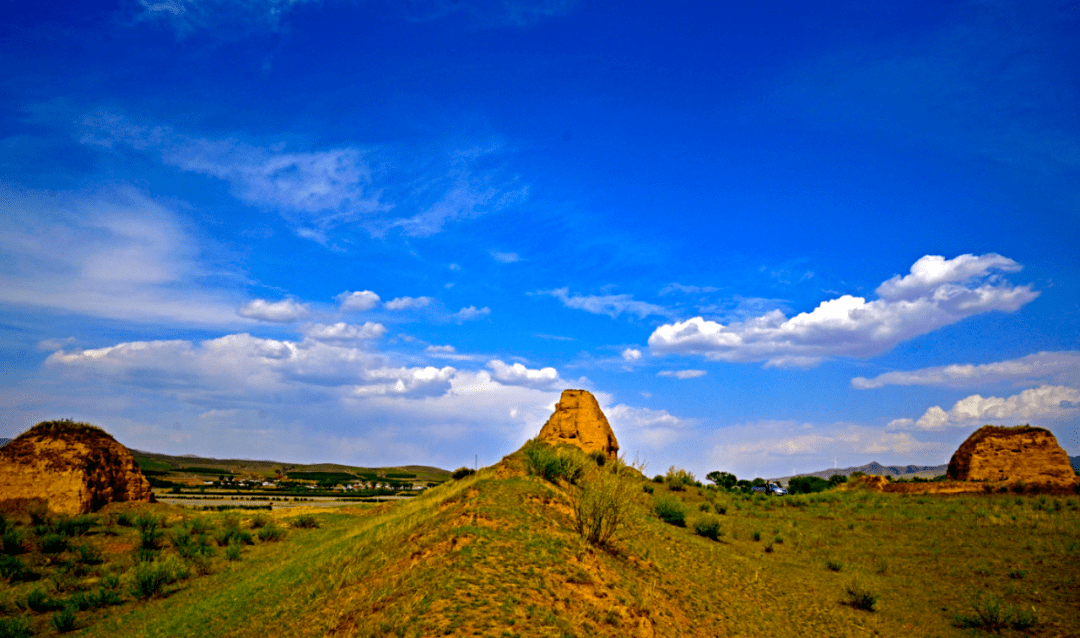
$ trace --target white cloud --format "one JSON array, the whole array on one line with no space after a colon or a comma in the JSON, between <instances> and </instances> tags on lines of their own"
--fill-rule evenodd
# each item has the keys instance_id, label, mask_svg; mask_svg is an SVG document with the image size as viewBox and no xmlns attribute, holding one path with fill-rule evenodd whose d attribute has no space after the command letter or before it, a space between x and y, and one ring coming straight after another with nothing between
<instances>
[{"instance_id":1,"label":"white cloud","mask_svg":"<svg viewBox=\"0 0 1080 638\"><path fill-rule=\"evenodd\" d=\"M635 315L641 318L651 315L666 315L667 311L662 307L645 302L633 300L632 295L627 294L611 295L570 295L568 287L546 291L539 291L534 294L541 294L550 295L560 300L565 307L582 310L594 314L602 314L615 318L624 313Z\"/></svg>"},{"instance_id":2,"label":"white cloud","mask_svg":"<svg viewBox=\"0 0 1080 638\"><path fill-rule=\"evenodd\" d=\"M311 311L307 306L290 299L285 299L275 302L271 302L261 299L255 299L239 307L236 312L240 316L267 322L290 323L311 317Z\"/></svg>"},{"instance_id":3,"label":"white cloud","mask_svg":"<svg viewBox=\"0 0 1080 638\"><path fill-rule=\"evenodd\" d=\"M431 345L426 348L425 352L429 354L456 354L456 348L451 345L440 345L442 346Z\"/></svg>"},{"instance_id":4,"label":"white cloud","mask_svg":"<svg viewBox=\"0 0 1080 638\"><path fill-rule=\"evenodd\" d=\"M666 410L634 407L623 404L619 404L604 410L624 452L632 447L644 446L651 447L663 447L675 441L689 428L696 424L695 420L682 419L671 414Z\"/></svg>"},{"instance_id":5,"label":"white cloud","mask_svg":"<svg viewBox=\"0 0 1080 638\"><path fill-rule=\"evenodd\" d=\"M76 337L68 337L63 339L57 338L42 340L38 342L37 347L39 350L51 352L61 350L77 342Z\"/></svg>"},{"instance_id":6,"label":"white cloud","mask_svg":"<svg viewBox=\"0 0 1080 638\"><path fill-rule=\"evenodd\" d=\"M429 366L422 368L403 368L374 370L368 376L368 380L378 380L385 379L386 383L365 384L354 388L353 393L358 396L385 395L414 395L437 396L445 393L450 387L450 380L457 371L451 367L436 368Z\"/></svg>"},{"instance_id":7,"label":"white cloud","mask_svg":"<svg viewBox=\"0 0 1080 638\"><path fill-rule=\"evenodd\" d=\"M1072 351L1041 352L1016 359L979 365L961 364L885 373L872 378L856 377L851 380L852 387L858 389L873 389L891 385L926 385L956 387L966 387L1001 382L1028 382L1050 378L1058 378L1067 382L1080 380L1080 352Z\"/></svg>"},{"instance_id":8,"label":"white cloud","mask_svg":"<svg viewBox=\"0 0 1080 638\"><path fill-rule=\"evenodd\" d=\"M344 322L339 322L334 324L311 324L303 327L302 332L305 337L319 341L331 342L338 341L343 342L378 339L384 336L388 330L380 323L366 322L362 325L348 324Z\"/></svg>"},{"instance_id":9,"label":"white cloud","mask_svg":"<svg viewBox=\"0 0 1080 638\"><path fill-rule=\"evenodd\" d=\"M427 237L440 232L448 222L479 217L488 213L502 210L525 199L529 189L515 184L513 180L500 183L495 173L476 173L462 162L451 172L446 181L450 182L441 198L416 215L383 224L376 224L371 227L372 233L378 235L391 228L400 228L404 234L413 237Z\"/></svg>"},{"instance_id":10,"label":"white cloud","mask_svg":"<svg viewBox=\"0 0 1080 638\"><path fill-rule=\"evenodd\" d=\"M697 378L707 374L706 370L691 369L686 370L680 370L676 371L670 370L665 370L658 373L657 376L674 377L681 380Z\"/></svg>"},{"instance_id":11,"label":"white cloud","mask_svg":"<svg viewBox=\"0 0 1080 638\"><path fill-rule=\"evenodd\" d=\"M359 312L367 311L377 306L380 301L380 297L375 293L369 290L351 292L346 291L336 296L334 299L340 302L340 312L347 312L354 311Z\"/></svg>"},{"instance_id":12,"label":"white cloud","mask_svg":"<svg viewBox=\"0 0 1080 638\"><path fill-rule=\"evenodd\" d=\"M229 277L228 267L213 263L220 249L197 236L187 222L168 207L133 188L123 187L84 193L47 193L0 184L0 255L0 302L25 307L48 308L79 314L129 321L207 325L240 325L235 312L237 296L220 285L221 276Z\"/></svg>"},{"instance_id":13,"label":"white cloud","mask_svg":"<svg viewBox=\"0 0 1080 638\"><path fill-rule=\"evenodd\" d=\"M699 286L685 285L678 283L671 283L664 286L658 293L661 297L676 292L689 294L700 293L708 293L717 292L719 289L715 287L705 286Z\"/></svg>"},{"instance_id":14,"label":"white cloud","mask_svg":"<svg viewBox=\"0 0 1080 638\"><path fill-rule=\"evenodd\" d=\"M396 298L384 304L385 308L393 311L415 309L422 308L430 305L435 299L425 296L415 298L406 296Z\"/></svg>"},{"instance_id":15,"label":"white cloud","mask_svg":"<svg viewBox=\"0 0 1080 638\"><path fill-rule=\"evenodd\" d=\"M506 264L519 262L523 260L517 253L511 252L505 252L491 251L491 255L494 260L500 263Z\"/></svg>"},{"instance_id":16,"label":"white cloud","mask_svg":"<svg viewBox=\"0 0 1080 638\"><path fill-rule=\"evenodd\" d=\"M454 313L453 317L456 321L461 322L478 319L490 315L490 308L486 307L478 309L474 306L462 307L457 313Z\"/></svg>"},{"instance_id":17,"label":"white cloud","mask_svg":"<svg viewBox=\"0 0 1080 638\"><path fill-rule=\"evenodd\" d=\"M551 366L539 369L530 369L519 362L509 366L499 359L488 361L487 367L492 370L492 377L500 383L508 385L520 385L537 388L550 388L557 385L565 385L559 377L557 370Z\"/></svg>"},{"instance_id":18,"label":"white cloud","mask_svg":"<svg viewBox=\"0 0 1080 638\"><path fill-rule=\"evenodd\" d=\"M946 411L939 406L930 407L917 421L907 418L893 420L887 427L891 430L939 430L949 428L964 428L992 421L1002 424L1006 421L1022 420L1026 422L1052 422L1070 419L1080 415L1080 390L1063 386L1043 385L1006 398L986 397L976 394L957 401L950 411Z\"/></svg>"},{"instance_id":19,"label":"white cloud","mask_svg":"<svg viewBox=\"0 0 1080 638\"><path fill-rule=\"evenodd\" d=\"M879 299L868 302L863 298L847 295L823 302L814 311L787 318L779 309L742 322L725 325L699 317L660 326L649 338L649 346L655 354L703 355L710 359L738 362L764 361L773 366L809 366L828 356L874 356L889 350L899 343L977 314L995 310L1013 312L1039 295L1029 285L1013 287L990 271L995 270L1016 271L1020 265L999 255L990 254L979 257L964 255L947 261L935 256L921 257L907 277L893 277L878 288Z\"/></svg>"},{"instance_id":20,"label":"white cloud","mask_svg":"<svg viewBox=\"0 0 1080 638\"><path fill-rule=\"evenodd\" d=\"M82 119L87 131L82 139L83 143L109 147L122 143L136 149L157 152L164 163L186 171L206 175L227 181L241 200L251 204L267 206L300 215L305 227L297 229L301 235L325 242L325 232L333 226L387 209L379 200L377 189L371 188L371 170L363 158L364 152L354 147L315 152L286 152L280 147L258 147L232 139L207 139L186 135L166 126L146 126L133 123L123 117L108 112Z\"/></svg>"},{"instance_id":21,"label":"white cloud","mask_svg":"<svg viewBox=\"0 0 1080 638\"><path fill-rule=\"evenodd\" d=\"M630 363L640 361L642 358L642 354L641 350L636 349L632 348L626 348L621 354L623 360Z\"/></svg>"}]
</instances>

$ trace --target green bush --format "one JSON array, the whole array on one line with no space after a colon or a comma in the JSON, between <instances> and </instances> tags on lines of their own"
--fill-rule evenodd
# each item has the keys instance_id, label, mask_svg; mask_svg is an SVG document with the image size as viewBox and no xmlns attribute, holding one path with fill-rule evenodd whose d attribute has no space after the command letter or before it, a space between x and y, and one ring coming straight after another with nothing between
<instances>
[{"instance_id":1,"label":"green bush","mask_svg":"<svg viewBox=\"0 0 1080 638\"><path fill-rule=\"evenodd\" d=\"M600 467L603 467L606 463L607 459L607 455L601 450L594 450L587 455Z\"/></svg>"},{"instance_id":2,"label":"green bush","mask_svg":"<svg viewBox=\"0 0 1080 638\"><path fill-rule=\"evenodd\" d=\"M573 484L582 476L589 459L580 449L572 446L563 446L559 448L555 448L543 442L534 439L524 445L524 455L531 474L538 476L551 482L556 482L561 479Z\"/></svg>"},{"instance_id":3,"label":"green bush","mask_svg":"<svg viewBox=\"0 0 1080 638\"><path fill-rule=\"evenodd\" d=\"M714 503L714 508L717 514L726 515L727 511L727 505L719 502Z\"/></svg>"},{"instance_id":4,"label":"green bush","mask_svg":"<svg viewBox=\"0 0 1080 638\"><path fill-rule=\"evenodd\" d=\"M306 529L318 528L319 524L318 519L313 515L309 514L305 514L290 520L290 524L292 527Z\"/></svg>"},{"instance_id":5,"label":"green bush","mask_svg":"<svg viewBox=\"0 0 1080 638\"><path fill-rule=\"evenodd\" d=\"M459 480L475 474L475 470L471 468L466 467L462 466L464 467L459 468L450 475L453 480Z\"/></svg>"},{"instance_id":6,"label":"green bush","mask_svg":"<svg viewBox=\"0 0 1080 638\"><path fill-rule=\"evenodd\" d=\"M873 612L879 595L863 587L856 581L851 581L845 588L846 603L857 609Z\"/></svg>"},{"instance_id":7,"label":"green bush","mask_svg":"<svg viewBox=\"0 0 1080 638\"><path fill-rule=\"evenodd\" d=\"M958 614L954 616L956 625L962 628L979 629L990 632L999 632L1004 629L1011 629L1022 631L1031 628L1036 622L1034 612L1006 605L1000 597L991 595L984 597L980 596L969 603L974 614Z\"/></svg>"},{"instance_id":8,"label":"green bush","mask_svg":"<svg viewBox=\"0 0 1080 638\"><path fill-rule=\"evenodd\" d=\"M653 486L648 484L644 484L643 486L643 490L645 493L652 494L654 493L654 488Z\"/></svg>"},{"instance_id":9,"label":"green bush","mask_svg":"<svg viewBox=\"0 0 1080 638\"><path fill-rule=\"evenodd\" d=\"M33 611L40 612L54 611L63 607L62 603L49 597L43 589L35 589L27 595L26 606Z\"/></svg>"},{"instance_id":10,"label":"green bush","mask_svg":"<svg viewBox=\"0 0 1080 638\"><path fill-rule=\"evenodd\" d=\"M77 547L76 550L76 558L79 563L86 565L100 565L103 561L102 552L96 548L90 545L85 544Z\"/></svg>"},{"instance_id":11,"label":"green bush","mask_svg":"<svg viewBox=\"0 0 1080 638\"><path fill-rule=\"evenodd\" d=\"M190 573L187 567L170 560L141 563L136 569L131 585L131 593L138 598L143 599L162 595L165 586L184 579L188 577Z\"/></svg>"},{"instance_id":12,"label":"green bush","mask_svg":"<svg viewBox=\"0 0 1080 638\"><path fill-rule=\"evenodd\" d=\"M284 536L284 530L275 524L271 524L259 529L257 534L258 538L261 542L272 542L281 540Z\"/></svg>"},{"instance_id":13,"label":"green bush","mask_svg":"<svg viewBox=\"0 0 1080 638\"><path fill-rule=\"evenodd\" d=\"M614 463L606 469L595 473L581 483L571 496L576 531L589 543L601 547L609 544L615 535L631 521L636 507L636 482L622 473L619 466Z\"/></svg>"},{"instance_id":14,"label":"green bush","mask_svg":"<svg viewBox=\"0 0 1080 638\"><path fill-rule=\"evenodd\" d=\"M716 541L722 534L721 524L719 518L713 515L705 515L696 519L693 525L694 532L698 535Z\"/></svg>"},{"instance_id":15,"label":"green bush","mask_svg":"<svg viewBox=\"0 0 1080 638\"><path fill-rule=\"evenodd\" d=\"M218 545L223 547L234 543L248 545L254 544L253 537L249 532L242 530L235 524L230 524L214 533L214 538Z\"/></svg>"},{"instance_id":16,"label":"green bush","mask_svg":"<svg viewBox=\"0 0 1080 638\"><path fill-rule=\"evenodd\" d=\"M789 494L807 494L821 492L834 486L829 481L815 476L800 476L789 479L788 488Z\"/></svg>"},{"instance_id":17,"label":"green bush","mask_svg":"<svg viewBox=\"0 0 1080 638\"><path fill-rule=\"evenodd\" d=\"M259 529L264 527L270 523L270 519L266 515L262 514L257 514L251 518L250 527L253 529Z\"/></svg>"},{"instance_id":18,"label":"green bush","mask_svg":"<svg viewBox=\"0 0 1080 638\"><path fill-rule=\"evenodd\" d=\"M830 559L826 561L825 566L831 571L837 572L841 571L843 567L843 563L839 561Z\"/></svg>"},{"instance_id":19,"label":"green bush","mask_svg":"<svg viewBox=\"0 0 1080 638\"><path fill-rule=\"evenodd\" d=\"M2 553L8 555L14 555L24 553L25 549L22 544L23 540L22 534L17 530L13 528L4 531L2 541L0 541L0 545L2 545Z\"/></svg>"},{"instance_id":20,"label":"green bush","mask_svg":"<svg viewBox=\"0 0 1080 638\"><path fill-rule=\"evenodd\" d=\"M137 516L133 522L134 526L140 531L140 548L146 550L154 550L159 549L161 539L163 532L159 529L162 522L161 518L150 514Z\"/></svg>"},{"instance_id":21,"label":"green bush","mask_svg":"<svg viewBox=\"0 0 1080 638\"><path fill-rule=\"evenodd\" d=\"M30 580L34 577L34 574L18 557L6 555L0 555L0 576L9 580L9 582L16 582Z\"/></svg>"},{"instance_id":22,"label":"green bush","mask_svg":"<svg viewBox=\"0 0 1080 638\"><path fill-rule=\"evenodd\" d=\"M670 497L661 497L655 500L654 510L660 519L670 524L685 528L685 520L687 511L686 507L680 500Z\"/></svg>"},{"instance_id":23,"label":"green bush","mask_svg":"<svg viewBox=\"0 0 1080 638\"><path fill-rule=\"evenodd\" d=\"M52 615L52 624L58 633L66 633L74 630L76 626L76 617L73 609L66 608Z\"/></svg>"},{"instance_id":24,"label":"green bush","mask_svg":"<svg viewBox=\"0 0 1080 638\"><path fill-rule=\"evenodd\" d=\"M0 638L29 638L33 633L27 620L21 616L15 616L10 618L0 618Z\"/></svg>"},{"instance_id":25,"label":"green bush","mask_svg":"<svg viewBox=\"0 0 1080 638\"><path fill-rule=\"evenodd\" d=\"M240 559L241 553L241 548L240 544L230 544L226 549L225 554L225 558L230 561L236 561Z\"/></svg>"},{"instance_id":26,"label":"green bush","mask_svg":"<svg viewBox=\"0 0 1080 638\"><path fill-rule=\"evenodd\" d=\"M689 471L671 466L664 479L669 489L675 491L683 491L687 486L696 484L696 477Z\"/></svg>"},{"instance_id":27,"label":"green bush","mask_svg":"<svg viewBox=\"0 0 1080 638\"><path fill-rule=\"evenodd\" d=\"M59 554L69 549L69 544L66 537L58 533L53 532L45 534L39 538L39 548L42 553L47 554Z\"/></svg>"}]
</instances>

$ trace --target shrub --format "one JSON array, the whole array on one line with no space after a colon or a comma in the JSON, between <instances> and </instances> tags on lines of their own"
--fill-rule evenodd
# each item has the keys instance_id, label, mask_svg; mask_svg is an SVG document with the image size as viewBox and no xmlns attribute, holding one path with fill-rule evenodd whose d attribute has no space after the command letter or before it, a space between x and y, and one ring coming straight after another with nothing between
<instances>
[{"instance_id":1,"label":"shrub","mask_svg":"<svg viewBox=\"0 0 1080 638\"><path fill-rule=\"evenodd\" d=\"M184 579L188 577L190 573L186 566L168 560L160 562L156 561L141 564L136 568L131 587L132 594L138 598L144 599L161 595L165 586Z\"/></svg>"},{"instance_id":2,"label":"shrub","mask_svg":"<svg viewBox=\"0 0 1080 638\"><path fill-rule=\"evenodd\" d=\"M230 544L226 549L225 554L225 558L230 561L236 561L240 559L241 551L241 546L238 544Z\"/></svg>"},{"instance_id":3,"label":"shrub","mask_svg":"<svg viewBox=\"0 0 1080 638\"><path fill-rule=\"evenodd\" d=\"M825 565L828 569L832 571L837 572L841 571L843 567L843 563L839 561L830 559L826 561Z\"/></svg>"},{"instance_id":4,"label":"shrub","mask_svg":"<svg viewBox=\"0 0 1080 638\"><path fill-rule=\"evenodd\" d=\"M631 519L636 504L634 497L636 490L634 482L620 472L618 464L612 464L609 469L596 472L587 480L582 481L577 490L572 493L571 498L576 530L587 542L600 547L607 545L617 533L626 526Z\"/></svg>"},{"instance_id":5,"label":"shrub","mask_svg":"<svg viewBox=\"0 0 1080 638\"><path fill-rule=\"evenodd\" d=\"M788 490L790 494L807 494L821 492L833 486L830 482L815 476L800 476L789 479L788 486Z\"/></svg>"},{"instance_id":6,"label":"shrub","mask_svg":"<svg viewBox=\"0 0 1080 638\"><path fill-rule=\"evenodd\" d=\"M1009 605L1004 604L1001 598L992 595L984 598L980 596L969 603L974 613L970 614L958 614L954 616L956 625L962 628L979 629L991 632L999 632L1003 629L1025 630L1031 628L1036 622L1033 611L1015 608Z\"/></svg>"},{"instance_id":7,"label":"shrub","mask_svg":"<svg viewBox=\"0 0 1080 638\"><path fill-rule=\"evenodd\" d=\"M184 530L178 530L171 536L171 541L179 556L186 560L194 560L201 557L208 557L213 555L214 551L209 541L209 537L205 534L200 534L196 536L191 536Z\"/></svg>"},{"instance_id":8,"label":"shrub","mask_svg":"<svg viewBox=\"0 0 1080 638\"><path fill-rule=\"evenodd\" d=\"M557 449L543 442L534 439L525 444L524 454L531 473L551 482L556 482L561 479L573 484L583 475L588 458L580 449L572 446L563 446Z\"/></svg>"},{"instance_id":9,"label":"shrub","mask_svg":"<svg viewBox=\"0 0 1080 638\"><path fill-rule=\"evenodd\" d=\"M146 550L155 550L159 548L161 538L163 533L159 528L161 524L161 520L159 517L149 514L137 516L133 522L135 527L140 531L140 548Z\"/></svg>"},{"instance_id":10,"label":"shrub","mask_svg":"<svg viewBox=\"0 0 1080 638\"><path fill-rule=\"evenodd\" d=\"M587 455L600 467L603 467L607 461L607 456L604 451L600 450L594 450Z\"/></svg>"},{"instance_id":11,"label":"shrub","mask_svg":"<svg viewBox=\"0 0 1080 638\"><path fill-rule=\"evenodd\" d=\"M11 582L16 582L30 580L36 575L18 558L14 556L4 555L0 555L0 577L6 578Z\"/></svg>"},{"instance_id":12,"label":"shrub","mask_svg":"<svg viewBox=\"0 0 1080 638\"><path fill-rule=\"evenodd\" d=\"M66 608L52 615L52 624L58 633L66 633L74 630L76 626L76 619L74 611L70 608Z\"/></svg>"},{"instance_id":13,"label":"shrub","mask_svg":"<svg viewBox=\"0 0 1080 638\"><path fill-rule=\"evenodd\" d=\"M59 609L63 606L60 602L51 598L41 589L35 589L27 595L26 606L30 609L36 612L40 612L53 611Z\"/></svg>"},{"instance_id":14,"label":"shrub","mask_svg":"<svg viewBox=\"0 0 1080 638\"><path fill-rule=\"evenodd\" d=\"M240 529L235 525L228 525L215 533L214 538L219 546L226 546L234 543L239 544L251 545L255 543L252 536L249 532Z\"/></svg>"},{"instance_id":15,"label":"shrub","mask_svg":"<svg viewBox=\"0 0 1080 638\"><path fill-rule=\"evenodd\" d=\"M699 511L703 512L707 512L711 510L712 508L710 504L706 502L702 502L704 503L699 504Z\"/></svg>"},{"instance_id":16,"label":"shrub","mask_svg":"<svg viewBox=\"0 0 1080 638\"><path fill-rule=\"evenodd\" d=\"M879 595L863 587L857 581L853 581L845 587L846 603L857 609L873 612Z\"/></svg>"},{"instance_id":17,"label":"shrub","mask_svg":"<svg viewBox=\"0 0 1080 638\"><path fill-rule=\"evenodd\" d=\"M295 528L310 529L319 527L318 519L314 515L306 514L295 518L290 521L290 525Z\"/></svg>"},{"instance_id":18,"label":"shrub","mask_svg":"<svg viewBox=\"0 0 1080 638\"><path fill-rule=\"evenodd\" d=\"M2 553L8 555L14 555L23 553L25 549L22 545L23 538L21 533L15 529L8 529L3 533L3 537L1 542L2 546Z\"/></svg>"},{"instance_id":19,"label":"shrub","mask_svg":"<svg viewBox=\"0 0 1080 638\"><path fill-rule=\"evenodd\" d=\"M273 523L260 529L257 534L258 537L261 542L272 542L281 540L284 536L284 530Z\"/></svg>"},{"instance_id":20,"label":"shrub","mask_svg":"<svg viewBox=\"0 0 1080 638\"><path fill-rule=\"evenodd\" d=\"M29 638L32 634L29 623L23 616L16 616L9 618L0 618L0 638Z\"/></svg>"},{"instance_id":21,"label":"shrub","mask_svg":"<svg viewBox=\"0 0 1080 638\"><path fill-rule=\"evenodd\" d=\"M459 480L475 474L475 470L471 468L465 467L460 467L451 474L451 478L454 480Z\"/></svg>"},{"instance_id":22,"label":"shrub","mask_svg":"<svg viewBox=\"0 0 1080 638\"><path fill-rule=\"evenodd\" d=\"M643 486L643 490L645 493L652 494L654 493L654 488L653 486L648 484L644 484Z\"/></svg>"},{"instance_id":23,"label":"shrub","mask_svg":"<svg viewBox=\"0 0 1080 638\"><path fill-rule=\"evenodd\" d=\"M56 554L64 552L69 548L69 544L66 538L60 534L54 532L52 533L47 533L40 537L39 542L39 548L42 553L49 554Z\"/></svg>"},{"instance_id":24,"label":"shrub","mask_svg":"<svg viewBox=\"0 0 1080 638\"><path fill-rule=\"evenodd\" d=\"M714 508L717 514L726 515L727 511L727 506L724 504L722 504L719 502L714 503Z\"/></svg>"},{"instance_id":25,"label":"shrub","mask_svg":"<svg viewBox=\"0 0 1080 638\"><path fill-rule=\"evenodd\" d=\"M84 515L70 518L65 517L58 519L52 524L55 531L60 534L69 537L85 535L89 530L97 524L97 518L92 515Z\"/></svg>"},{"instance_id":26,"label":"shrub","mask_svg":"<svg viewBox=\"0 0 1080 638\"><path fill-rule=\"evenodd\" d=\"M125 527L131 527L133 523L133 518L131 514L126 512L122 512L116 515L116 524Z\"/></svg>"},{"instance_id":27,"label":"shrub","mask_svg":"<svg viewBox=\"0 0 1080 638\"><path fill-rule=\"evenodd\" d=\"M209 521L202 517L198 517L190 520L187 525L189 533L195 535L208 534L211 530L211 525Z\"/></svg>"},{"instance_id":28,"label":"shrub","mask_svg":"<svg viewBox=\"0 0 1080 638\"><path fill-rule=\"evenodd\" d=\"M685 490L686 486L695 484L696 480L693 474L689 471L671 466L664 478L664 481L671 490L676 491L681 491Z\"/></svg>"},{"instance_id":29,"label":"shrub","mask_svg":"<svg viewBox=\"0 0 1080 638\"><path fill-rule=\"evenodd\" d=\"M76 557L79 562L85 565L97 565L103 562L102 552L93 546L84 544L77 547L76 552L77 556Z\"/></svg>"},{"instance_id":30,"label":"shrub","mask_svg":"<svg viewBox=\"0 0 1080 638\"><path fill-rule=\"evenodd\" d=\"M710 515L703 515L695 521L693 526L695 534L716 541L722 534L720 520L716 516Z\"/></svg>"},{"instance_id":31,"label":"shrub","mask_svg":"<svg viewBox=\"0 0 1080 638\"><path fill-rule=\"evenodd\" d=\"M270 523L270 519L266 516L262 514L258 514L253 516L250 522L250 527L253 529L259 529L264 527Z\"/></svg>"},{"instance_id":32,"label":"shrub","mask_svg":"<svg viewBox=\"0 0 1080 638\"><path fill-rule=\"evenodd\" d=\"M662 475L657 475L653 477L652 481L656 483L663 483L664 481L664 476Z\"/></svg>"},{"instance_id":33,"label":"shrub","mask_svg":"<svg viewBox=\"0 0 1080 638\"><path fill-rule=\"evenodd\" d=\"M654 506L654 510L660 519L667 523L681 527L685 527L686 507L682 502L677 499L669 497L662 497L657 499Z\"/></svg>"}]
</instances>

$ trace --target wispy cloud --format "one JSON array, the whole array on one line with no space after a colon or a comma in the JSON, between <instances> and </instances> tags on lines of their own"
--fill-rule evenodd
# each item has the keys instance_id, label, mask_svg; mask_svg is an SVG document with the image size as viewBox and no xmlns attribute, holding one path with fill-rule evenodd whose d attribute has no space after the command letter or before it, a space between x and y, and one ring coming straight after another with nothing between
<instances>
[{"instance_id":1,"label":"wispy cloud","mask_svg":"<svg viewBox=\"0 0 1080 638\"><path fill-rule=\"evenodd\" d=\"M489 316L491 313L490 308L486 307L477 309L474 305L462 308L457 312L452 315L452 318L459 323L478 319Z\"/></svg>"},{"instance_id":2,"label":"wispy cloud","mask_svg":"<svg viewBox=\"0 0 1080 638\"><path fill-rule=\"evenodd\" d=\"M435 300L431 297L423 296L414 298L406 296L392 299L391 301L385 303L384 307L389 310L396 311L417 309L426 307L432 304Z\"/></svg>"},{"instance_id":3,"label":"wispy cloud","mask_svg":"<svg viewBox=\"0 0 1080 638\"><path fill-rule=\"evenodd\" d=\"M559 299L565 307L584 311L594 314L603 314L615 318L624 313L634 315L640 318L652 315L667 315L667 310L660 306L636 300L629 294L607 295L587 295L571 294L567 287L544 291L538 291L533 294L549 295Z\"/></svg>"},{"instance_id":4,"label":"wispy cloud","mask_svg":"<svg viewBox=\"0 0 1080 638\"><path fill-rule=\"evenodd\" d=\"M238 295L221 286L220 277L211 276L229 270L215 263L210 244L200 237L170 208L134 188L122 187L87 193L46 193L0 185L0 216L5 220L0 230L0 301L26 307L47 308L112 319L149 322L226 325L243 323L235 313Z\"/></svg>"},{"instance_id":5,"label":"wispy cloud","mask_svg":"<svg viewBox=\"0 0 1080 638\"><path fill-rule=\"evenodd\" d=\"M929 255L917 261L906 276L895 276L877 288L878 299L867 302L865 298L846 295L821 303L814 311L787 318L779 309L743 322L725 325L699 317L658 327L649 338L650 349L657 354L703 355L710 359L738 362L765 361L771 366L810 366L829 356L873 356L888 351L900 342L978 314L993 311L1013 312L1039 296L1029 285L1011 287L997 272L1015 272L1021 268L1017 262L995 254L981 256L963 255L951 260Z\"/></svg>"},{"instance_id":6,"label":"wispy cloud","mask_svg":"<svg viewBox=\"0 0 1080 638\"><path fill-rule=\"evenodd\" d=\"M386 335L387 329L382 324L371 322L366 322L362 325L348 324L344 322L339 322L334 324L311 324L303 327L301 331L305 337L318 341L329 342L352 342L378 339Z\"/></svg>"},{"instance_id":7,"label":"wispy cloud","mask_svg":"<svg viewBox=\"0 0 1080 638\"><path fill-rule=\"evenodd\" d=\"M523 260L517 253L511 252L507 252L491 251L491 256L496 262L506 264L519 262Z\"/></svg>"},{"instance_id":8,"label":"wispy cloud","mask_svg":"<svg viewBox=\"0 0 1080 638\"><path fill-rule=\"evenodd\" d=\"M658 372L656 376L669 377L673 377L682 380L697 378L704 376L708 373L704 370L694 369L689 369L685 370L666 370Z\"/></svg>"},{"instance_id":9,"label":"wispy cloud","mask_svg":"<svg viewBox=\"0 0 1080 638\"><path fill-rule=\"evenodd\" d=\"M1039 421L1060 421L1074 418L1080 415L1080 390L1068 387L1043 385L1006 398L986 397L976 394L957 401L950 411L946 411L939 406L930 407L918 420L907 418L893 420L887 427L891 430L937 430L966 427L992 420L1005 425L1015 425L1012 420Z\"/></svg>"},{"instance_id":10,"label":"wispy cloud","mask_svg":"<svg viewBox=\"0 0 1080 638\"><path fill-rule=\"evenodd\" d=\"M851 380L851 387L858 389L873 389L891 385L920 385L958 387L966 387L1003 382L1022 383L1054 378L1080 381L1080 352L1074 351L1041 352L1016 359L979 365L959 364L885 373L872 378L856 377Z\"/></svg>"}]
</instances>

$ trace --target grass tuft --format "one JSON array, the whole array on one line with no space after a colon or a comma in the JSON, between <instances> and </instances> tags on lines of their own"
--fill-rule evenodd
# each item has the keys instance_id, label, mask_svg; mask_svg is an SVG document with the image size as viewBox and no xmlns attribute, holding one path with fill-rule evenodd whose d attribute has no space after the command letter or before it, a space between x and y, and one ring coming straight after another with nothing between
<instances>
[{"instance_id":1,"label":"grass tuft","mask_svg":"<svg viewBox=\"0 0 1080 638\"><path fill-rule=\"evenodd\" d=\"M857 580L854 580L845 587L846 603L854 608L867 611L873 612L879 597L879 595L860 585Z\"/></svg>"}]
</instances>

